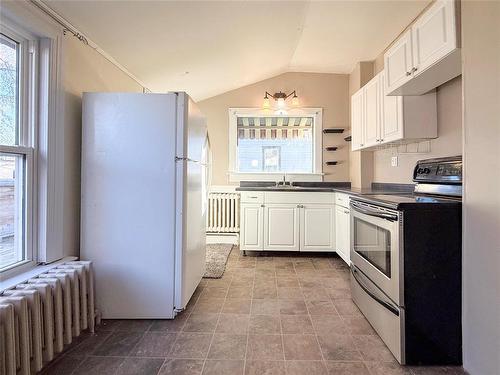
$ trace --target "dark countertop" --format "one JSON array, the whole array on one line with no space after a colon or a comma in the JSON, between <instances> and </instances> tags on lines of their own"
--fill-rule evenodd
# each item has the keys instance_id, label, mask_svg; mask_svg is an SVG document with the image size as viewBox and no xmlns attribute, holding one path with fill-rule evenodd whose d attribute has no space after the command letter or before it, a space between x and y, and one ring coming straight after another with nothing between
<instances>
[{"instance_id":1,"label":"dark countertop","mask_svg":"<svg viewBox=\"0 0 500 375\"><path fill-rule=\"evenodd\" d=\"M294 186L298 188L292 188L276 187L274 182L248 182L242 181L240 187L236 188L237 191L268 191L291 192L338 192L353 195L393 194L405 194L412 193L414 188L414 184L394 184L374 183L371 188L357 188L351 187L349 182L345 183L346 182L294 182Z\"/></svg>"}]
</instances>

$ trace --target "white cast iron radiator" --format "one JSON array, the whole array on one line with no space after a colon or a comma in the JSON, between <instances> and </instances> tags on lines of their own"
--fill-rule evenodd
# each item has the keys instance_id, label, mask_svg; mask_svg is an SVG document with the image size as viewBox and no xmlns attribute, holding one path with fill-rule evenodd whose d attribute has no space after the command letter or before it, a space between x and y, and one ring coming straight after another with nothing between
<instances>
[{"instance_id":1,"label":"white cast iron radiator","mask_svg":"<svg viewBox=\"0 0 500 375\"><path fill-rule=\"evenodd\" d=\"M206 229L207 233L239 233L239 219L240 197L239 193L235 192L210 192L208 199L208 207L206 219Z\"/></svg>"},{"instance_id":2,"label":"white cast iron radiator","mask_svg":"<svg viewBox=\"0 0 500 375\"><path fill-rule=\"evenodd\" d=\"M39 275L3 292L0 296L0 348L0 374L11 375L26 375L35 373L41 370L44 364L52 360L56 354L61 352L66 344L70 344L74 337L78 337L83 329L94 333L95 323L94 288L92 264L88 261L70 261L59 265Z\"/></svg>"}]
</instances>

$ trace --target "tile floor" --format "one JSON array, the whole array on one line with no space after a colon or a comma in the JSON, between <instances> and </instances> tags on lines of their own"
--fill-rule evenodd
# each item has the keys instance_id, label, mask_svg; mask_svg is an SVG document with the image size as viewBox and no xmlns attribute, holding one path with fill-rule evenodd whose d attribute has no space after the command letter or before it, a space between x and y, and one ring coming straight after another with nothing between
<instances>
[{"instance_id":1,"label":"tile floor","mask_svg":"<svg viewBox=\"0 0 500 375\"><path fill-rule=\"evenodd\" d=\"M137 374L214 375L335 374L354 375L429 374L465 374L462 368L444 367L403 367L398 365L391 354L350 299L348 267L337 257L299 257L283 256L263 257L241 256L237 248L230 255L226 271L222 279L212 280L204 279L184 312L174 320L103 321L96 334L83 336L69 348L43 374L79 375L84 374L114 375Z\"/></svg>"}]
</instances>

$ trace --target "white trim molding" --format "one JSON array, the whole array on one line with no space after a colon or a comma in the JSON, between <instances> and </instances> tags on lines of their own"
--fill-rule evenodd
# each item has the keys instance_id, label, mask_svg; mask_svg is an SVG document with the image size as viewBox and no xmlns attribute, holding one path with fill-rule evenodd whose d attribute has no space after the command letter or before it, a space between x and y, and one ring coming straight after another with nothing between
<instances>
[{"instance_id":1,"label":"white trim molding","mask_svg":"<svg viewBox=\"0 0 500 375\"><path fill-rule=\"evenodd\" d=\"M323 155L322 148L322 126L323 109L315 107L281 110L276 111L268 109L244 107L246 108L229 108L229 166L228 170L229 182L254 181L276 181L282 179L285 173L245 173L237 171L237 118L242 116L261 117L280 117L284 116L297 117L313 117L313 136L314 140L313 144L314 168L314 173L286 173L287 180L292 181L322 181L323 177L322 164L322 159Z\"/></svg>"},{"instance_id":2,"label":"white trim molding","mask_svg":"<svg viewBox=\"0 0 500 375\"><path fill-rule=\"evenodd\" d=\"M71 33L79 38L84 38L86 44L100 54L107 60L114 65L133 80L137 83L143 88L143 92L152 92L142 81L122 65L108 53L101 48L100 46L89 38L83 32L78 29L66 19L56 12L51 7L40 0L30 0L33 5L37 7L48 16L52 18L56 22L64 28L70 31Z\"/></svg>"}]
</instances>

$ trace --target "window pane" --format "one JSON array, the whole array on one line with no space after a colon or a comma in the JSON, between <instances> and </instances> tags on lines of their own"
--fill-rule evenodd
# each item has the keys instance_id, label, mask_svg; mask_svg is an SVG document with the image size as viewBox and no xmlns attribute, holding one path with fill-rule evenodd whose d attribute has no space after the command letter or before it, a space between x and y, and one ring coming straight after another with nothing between
<instances>
[{"instance_id":1,"label":"window pane","mask_svg":"<svg viewBox=\"0 0 500 375\"><path fill-rule=\"evenodd\" d=\"M263 117L259 118L241 117L237 119L238 157L238 171L254 173L314 173L313 122L313 117Z\"/></svg>"},{"instance_id":2,"label":"window pane","mask_svg":"<svg viewBox=\"0 0 500 375\"><path fill-rule=\"evenodd\" d=\"M19 131L19 94L19 44L2 34L0 34L0 144L5 145L17 145L19 139L18 135Z\"/></svg>"},{"instance_id":3,"label":"window pane","mask_svg":"<svg viewBox=\"0 0 500 375\"><path fill-rule=\"evenodd\" d=\"M25 160L24 156L5 154L0 154L0 269L4 268L26 259L24 241L24 222L25 224L24 211L25 196L24 187L24 170Z\"/></svg>"}]
</instances>

